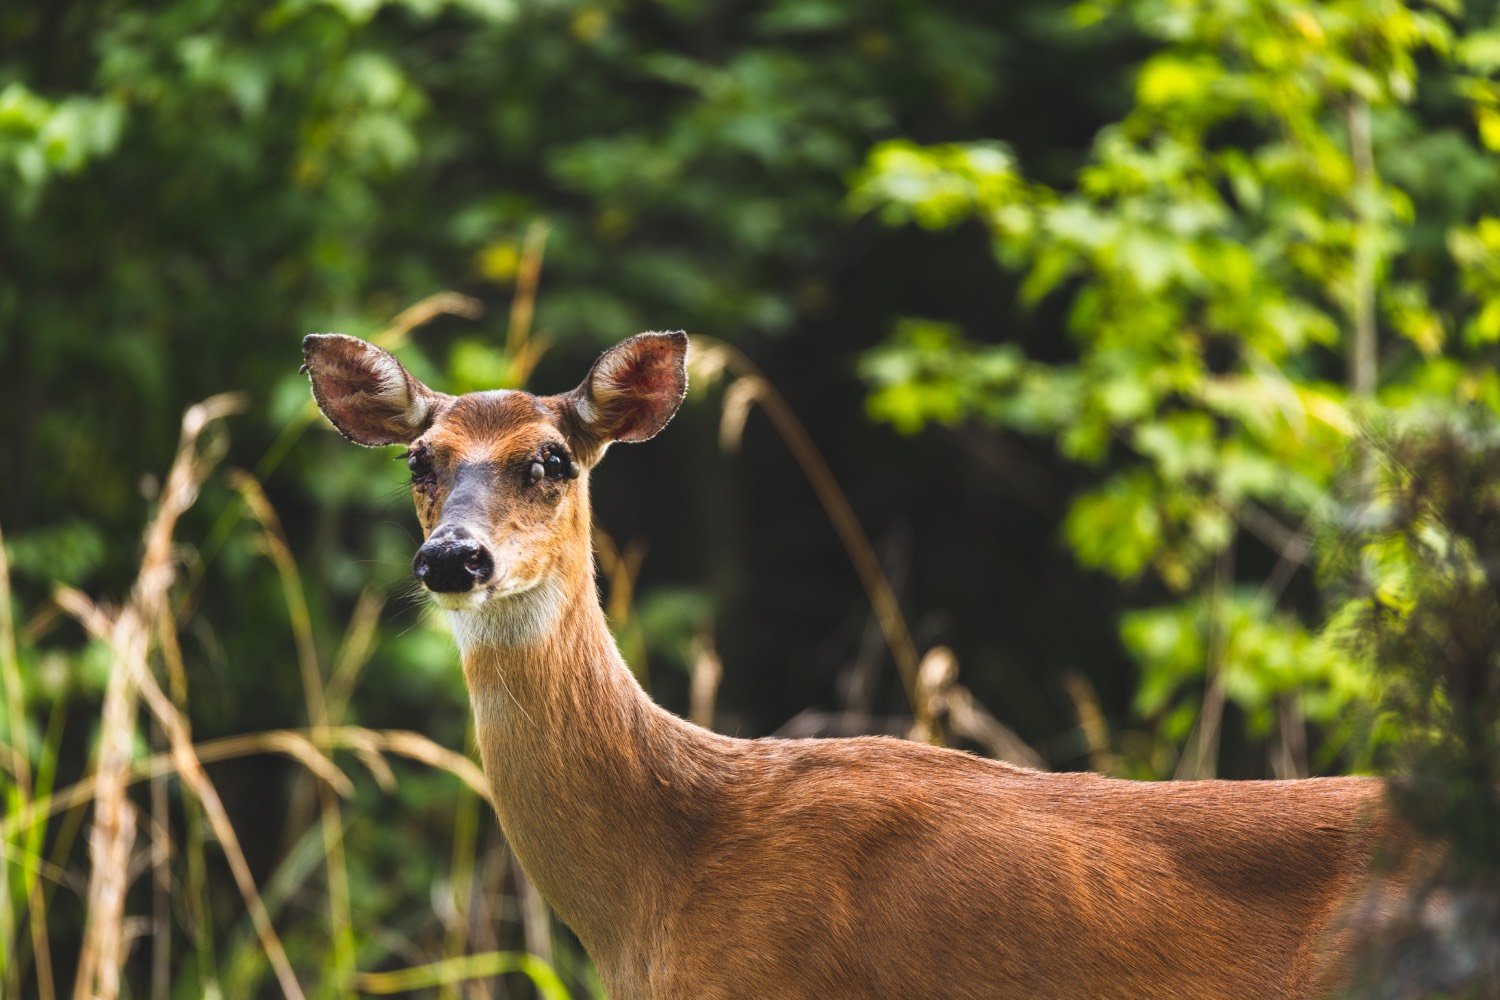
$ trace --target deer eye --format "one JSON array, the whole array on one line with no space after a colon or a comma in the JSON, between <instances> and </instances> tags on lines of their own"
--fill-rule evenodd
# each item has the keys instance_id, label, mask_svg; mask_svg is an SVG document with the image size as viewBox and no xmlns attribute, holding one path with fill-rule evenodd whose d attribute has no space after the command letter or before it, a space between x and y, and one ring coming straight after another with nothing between
<instances>
[{"instance_id":1,"label":"deer eye","mask_svg":"<svg viewBox=\"0 0 1500 1000\"><path fill-rule=\"evenodd\" d=\"M528 475L531 482L538 482L545 478L550 481L559 481L565 478L576 479L580 473L580 468L560 446L550 446L542 452L540 458L529 465Z\"/></svg>"},{"instance_id":2,"label":"deer eye","mask_svg":"<svg viewBox=\"0 0 1500 1000\"><path fill-rule=\"evenodd\" d=\"M430 481L434 475L434 470L430 453L425 450L409 451L402 457L406 459L413 483L420 484Z\"/></svg>"}]
</instances>

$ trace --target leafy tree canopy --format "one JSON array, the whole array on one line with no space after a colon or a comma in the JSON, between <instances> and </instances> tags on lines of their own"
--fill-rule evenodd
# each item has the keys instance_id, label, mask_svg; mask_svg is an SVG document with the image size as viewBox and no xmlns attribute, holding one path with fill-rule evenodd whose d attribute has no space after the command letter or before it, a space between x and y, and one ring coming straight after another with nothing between
<instances>
[{"instance_id":1,"label":"leafy tree canopy","mask_svg":"<svg viewBox=\"0 0 1500 1000\"><path fill-rule=\"evenodd\" d=\"M1063 529L1080 562L1124 580L1153 579L1165 602L1124 616L1121 638L1144 671L1136 708L1152 717L1176 705L1165 734L1182 741L1200 716L1196 681L1211 672L1207 698L1225 697L1245 710L1254 729L1269 731L1288 697L1310 717L1333 725L1376 695L1370 673L1316 637L1320 615L1287 599L1288 568L1307 559L1312 529L1346 522L1368 497L1368 432L1439 410L1500 408L1493 277L1496 244L1496 34L1486 11L1392 2L1204 4L1143 1L1083 3L1072 10L1080 24L1121 17L1160 44L1137 72L1131 113L1098 134L1087 163L1062 187L1031 180L1017 157L999 142L928 145L893 139L874 148L854 187L855 204L890 221L939 229L977 218L989 231L997 261L1020 275L1019 301L1033 308L1052 297L1065 301L1071 356L1036 355L1015 342L977 342L941 319L907 318L863 361L871 414L905 431L969 419L1052 438L1063 456L1098 470L1091 485L1074 496ZM1236 573L1247 535L1280 562Z\"/></svg>"}]
</instances>

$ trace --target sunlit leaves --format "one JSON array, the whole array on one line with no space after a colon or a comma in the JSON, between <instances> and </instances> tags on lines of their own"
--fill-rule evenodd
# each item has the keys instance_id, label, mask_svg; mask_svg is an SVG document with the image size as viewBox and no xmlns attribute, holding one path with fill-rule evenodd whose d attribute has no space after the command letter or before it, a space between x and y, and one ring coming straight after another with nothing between
<instances>
[{"instance_id":1,"label":"sunlit leaves","mask_svg":"<svg viewBox=\"0 0 1500 1000\"><path fill-rule=\"evenodd\" d=\"M1082 563L1105 570L1120 579L1132 579L1143 571L1160 548L1164 531L1157 482L1146 471L1139 470L1132 474L1114 477L1097 491L1079 498L1072 507L1065 528L1066 539Z\"/></svg>"},{"instance_id":2,"label":"sunlit leaves","mask_svg":"<svg viewBox=\"0 0 1500 1000\"><path fill-rule=\"evenodd\" d=\"M983 348L965 343L952 325L908 318L899 323L895 334L885 345L867 353L860 361L860 374L875 387L866 404L871 417L890 423L903 433L914 433L929 423L952 424L1012 394L1025 372L1021 353L1012 347Z\"/></svg>"},{"instance_id":3,"label":"sunlit leaves","mask_svg":"<svg viewBox=\"0 0 1500 1000\"><path fill-rule=\"evenodd\" d=\"M1100 481L1076 497L1064 525L1065 540L1081 562L1127 581L1153 579L1174 592L1192 595L1212 586L1210 567L1240 544L1239 513L1252 507L1296 524L1319 516L1357 449L1370 405L1334 381L1358 316L1369 307L1399 365L1385 366L1382 406L1414 406L1441 381L1461 400L1492 403L1494 380L1486 366L1448 363L1448 330L1462 326L1472 347L1500 340L1500 228L1487 219L1451 230L1450 262L1472 307L1461 320L1430 289L1432 257L1407 263L1418 197L1432 199L1434 181L1406 149L1379 143L1406 130L1423 72L1451 75L1455 53L1482 132L1500 104L1491 76L1500 65L1500 46L1485 32L1455 33L1451 6L1345 0L1311 6L1282 0L1203 4L1164 0L1101 0L1074 8L1078 24L1123 16L1161 43L1135 76L1135 107L1120 123L1102 130L1071 188L1036 185L1008 153L977 145L923 147L904 142L877 146L855 183L854 204L887 220L937 228L976 218L990 227L998 261L1020 273L1019 303L1065 302L1078 355L1072 360L1037 362L948 333L904 371L889 360L916 356L909 326L873 355L871 412L909 432L925 421L973 420L1052 436L1062 455L1100 467ZM1273 696L1302 685L1322 692L1326 708L1363 696L1349 662L1315 648L1306 625L1259 596L1230 599L1213 615L1230 638L1223 660L1228 698L1253 713L1267 710ZM1150 711L1180 684L1160 678L1201 676L1209 659L1203 634L1206 598L1194 597L1126 625L1126 640L1157 687ZM1017 402L1026 385L1068 387L1050 421L1027 420ZM1463 189L1496 191L1496 178L1472 146L1449 142L1450 154L1475 178ZM1002 351L1013 371L976 389L968 359ZM1380 174L1387 154L1398 167L1393 176L1422 185L1410 191Z\"/></svg>"},{"instance_id":4,"label":"sunlit leaves","mask_svg":"<svg viewBox=\"0 0 1500 1000\"><path fill-rule=\"evenodd\" d=\"M1183 57L1172 52L1150 60L1142 69L1137 82L1137 101L1140 106L1154 109L1167 110L1197 101L1212 92L1215 84L1224 74L1224 66L1217 61L1202 54Z\"/></svg>"},{"instance_id":5,"label":"sunlit leaves","mask_svg":"<svg viewBox=\"0 0 1500 1000\"><path fill-rule=\"evenodd\" d=\"M1492 343L1500 339L1500 219L1489 217L1479 220L1473 227L1453 229L1449 235L1449 248L1459 267L1464 288L1476 299L1477 311L1465 328L1469 337L1477 342Z\"/></svg>"},{"instance_id":6,"label":"sunlit leaves","mask_svg":"<svg viewBox=\"0 0 1500 1000\"><path fill-rule=\"evenodd\" d=\"M1489 150L1500 150L1500 84L1495 78L1500 72L1500 32L1491 30L1471 34L1460 42L1457 52L1458 59L1472 74L1461 79L1459 85L1462 91L1473 103L1475 120L1481 139Z\"/></svg>"},{"instance_id":7,"label":"sunlit leaves","mask_svg":"<svg viewBox=\"0 0 1500 1000\"><path fill-rule=\"evenodd\" d=\"M1204 663L1216 658L1222 666L1222 682L1227 696L1244 710L1251 730L1264 737L1274 723L1280 698L1295 694L1308 718L1333 725L1350 701L1368 701L1377 694L1375 683L1357 659L1306 629L1290 614L1276 611L1257 589L1238 589L1191 599L1170 607L1128 613L1122 621L1121 636L1143 669L1142 680L1136 696L1136 709L1148 717L1164 713L1183 696L1199 695Z\"/></svg>"},{"instance_id":8,"label":"sunlit leaves","mask_svg":"<svg viewBox=\"0 0 1500 1000\"><path fill-rule=\"evenodd\" d=\"M998 143L921 147L905 139L882 142L871 151L865 168L855 177L850 202L861 211L877 207L887 222L895 223L911 219L928 228L942 228L980 212L999 213L1020 199L1023 186L1010 153Z\"/></svg>"}]
</instances>

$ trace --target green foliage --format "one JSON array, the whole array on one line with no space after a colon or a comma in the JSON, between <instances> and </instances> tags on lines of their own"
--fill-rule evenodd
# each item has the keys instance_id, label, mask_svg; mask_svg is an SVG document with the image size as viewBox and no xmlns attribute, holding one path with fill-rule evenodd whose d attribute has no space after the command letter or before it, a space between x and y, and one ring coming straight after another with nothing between
<instances>
[{"instance_id":1,"label":"green foliage","mask_svg":"<svg viewBox=\"0 0 1500 1000\"><path fill-rule=\"evenodd\" d=\"M107 98L72 97L52 103L27 89L23 84L13 81L0 90L0 168L10 180L5 186L13 205L25 215L34 209L50 177L77 173L93 158L109 155L117 145L124 117L121 103Z\"/></svg>"},{"instance_id":2,"label":"green foliage","mask_svg":"<svg viewBox=\"0 0 1500 1000\"><path fill-rule=\"evenodd\" d=\"M1248 546L1269 544L1283 563L1303 560L1305 525L1318 524L1350 470L1362 468L1362 429L1377 411L1495 404L1487 346L1495 341L1497 224L1478 207L1500 195L1500 180L1486 167L1494 118L1495 39L1484 19L1447 4L1258 2L1198 5L1134 0L1081 3L1073 12L1083 26L1124 18L1160 44L1138 69L1131 113L1098 134L1088 161L1063 189L1029 181L1014 157L995 143L922 147L900 139L877 146L854 183L854 206L938 229L976 218L988 228L998 262L1020 275L1018 303L1034 309L1053 299L1065 304L1074 346L1070 355L1021 356L1013 344L978 344L937 320L905 320L865 361L872 414L909 434L929 422L979 422L1051 437L1062 454L1098 470L1072 502L1063 537L1080 562L1123 580L1161 583L1177 602L1125 616L1122 637L1143 670L1139 709L1158 713L1205 674L1209 634L1222 635L1225 692L1260 732L1277 700L1297 694L1308 718L1329 724L1351 710L1371 711L1376 687L1338 648L1312 638L1320 622L1278 606L1287 578L1278 569L1269 588L1214 602L1216 566ZM1405 145L1436 115L1455 173L1477 178L1456 198L1446 173L1416 168ZM1465 111L1477 122L1479 141L1464 132ZM1414 222L1444 234L1435 247ZM1446 284L1462 288L1461 298L1434 295ZM1003 363L995 375L979 360Z\"/></svg>"},{"instance_id":3,"label":"green foliage","mask_svg":"<svg viewBox=\"0 0 1500 1000\"><path fill-rule=\"evenodd\" d=\"M1500 613L1500 489L1493 476L1500 453L1500 420L1468 418L1457 422L1428 420L1399 430L1386 447L1376 510L1363 518L1356 544L1343 547L1334 565L1355 592L1338 617L1345 636L1385 674L1392 707L1413 722L1398 750L1408 758L1397 792L1409 800L1409 814L1424 833L1451 841L1450 863L1461 880L1486 880L1500 875L1493 833L1500 824L1500 664L1496 658Z\"/></svg>"},{"instance_id":4,"label":"green foliage","mask_svg":"<svg viewBox=\"0 0 1500 1000\"><path fill-rule=\"evenodd\" d=\"M993 403L1006 403L1019 393L1019 382L1024 371L1022 353L1012 345L981 347L965 343L953 325L909 318L900 320L890 341L866 353L860 361L860 374L875 386L866 405L871 417L890 423L903 433L912 434L930 422L951 425Z\"/></svg>"},{"instance_id":5,"label":"green foliage","mask_svg":"<svg viewBox=\"0 0 1500 1000\"><path fill-rule=\"evenodd\" d=\"M418 730L448 748L466 747L468 710L450 639L405 596L415 529L399 467L314 425L297 351L302 334L327 329L395 341L412 372L448 392L529 384L540 360L575 380L597 346L644 328L683 328L768 342L829 308L834 260L849 256L844 181L874 141L915 127L952 129L990 112L999 89L1000 11L964 0L929 5L774 2L750 10L693 2L629 5L591 0L289 0L237 6L211 0L5 4L0 13L0 284L0 517L16 588L19 696L6 695L5 746L30 754L37 795L85 774L111 658L50 606L56 584L120 598L138 567L141 525L156 506L184 407L216 391L248 389L251 404L221 440L230 464L254 470L284 525L308 607L289 612L287 573L264 558L270 541L222 479L211 480L180 530L182 583L173 598L195 740L314 723L298 670L301 656L344 680L347 724ZM400 773L394 785L338 753L354 784L333 854L301 779L262 758L214 772L295 966L323 995L346 993L349 937L359 971L419 964L471 948L508 956L521 943L495 833L449 778ZM151 991L148 953L169 948L178 995L253 995L271 988L271 969L200 813L186 795L162 806L176 845L169 870L189 901L158 923L125 972L132 996ZM49 874L88 867L78 811L5 840L6 904L0 907L0 992L41 993L27 915L34 884L59 898ZM640 597L653 657L685 661L692 640L718 627L723 604L698 588L653 584ZM444 316L413 331L392 317L445 288L467 294L464 322ZM61 993L80 939L65 904L44 909ZM387 617L369 638L370 664L341 667L364 601L389 598ZM496 939L472 941L458 884L463 867L493 881L472 895L494 908L472 922ZM564 983L587 994L590 979L561 936L554 953ZM350 928L328 924L338 876L357 900ZM8 817L22 796L8 759L0 779ZM141 881L126 904L132 916L152 905ZM708 548L661 536L655 553ZM705 505L678 476L682 507ZM536 972L532 959L480 970ZM515 295L536 313L506 318Z\"/></svg>"},{"instance_id":6,"label":"green foliage","mask_svg":"<svg viewBox=\"0 0 1500 1000\"><path fill-rule=\"evenodd\" d=\"M1386 682L1362 656L1329 642L1304 572L1308 541L1361 494L1363 430L1385 412L1498 410L1500 45L1488 8L1361 3L1091 1L1066 11L1040 0L616 4L597 0L287 0L235 7L215 0L81 1L0 8L0 520L15 587L16 655L0 730L29 763L33 797L84 776L113 656L55 612L54 586L123 597L187 404L230 387L249 390L250 407L221 440L229 464L253 470L281 519L307 608L289 613L287 568L265 558L273 539L220 477L181 526L174 613L195 740L310 724L298 657L339 681L344 724L416 730L453 749L472 738L450 638L404 594L416 531L399 466L316 425L297 366L300 335L318 329L385 338L419 377L448 392L576 379L598 345L643 328L688 328L742 345L803 417L873 532L909 522L916 541L904 600L924 643L951 628L967 685L1040 742L1068 743L1049 678L1078 664L1091 674L1111 722L1132 711L1141 733L1119 733L1122 771L1169 774L1221 685L1253 747L1291 741L1288 719L1316 722L1315 766L1364 760L1359 740ZM855 644L866 604L812 495L791 485L783 451L759 447L740 379L741 455L721 459L701 411L600 478L596 502L629 577L651 544L621 641L657 662L688 665L711 636L726 660L725 715L758 732L831 695L837 661L875 662ZM416 965L439 996L460 996L453 975L514 968L556 991L521 946L503 849L483 807L451 778L342 750L332 757L351 779L340 826L323 827L304 782L262 758L213 768L294 965L326 995L354 989L329 971L336 940L361 973ZM249 995L271 989L271 969L200 810L170 782L165 811L182 902L151 939L172 949L176 995ZM6 990L38 983L27 907L88 865L79 810L8 835L0 939ZM1041 519L1000 508L971 462L974 427L1048 441L1058 458L1026 444ZM1344 357L1365 317L1379 328L1378 386L1357 386ZM61 993L80 932L66 901L46 911ZM336 830L353 905L350 928L330 925L334 877L327 830ZM554 977L580 995L594 988L569 939L556 938ZM470 297L415 329L392 317L445 288ZM868 385L867 414L901 436L844 418L851 366ZM1383 600L1401 607L1401 562L1370 545ZM12 761L0 782L7 817L26 799ZM144 943L125 970L133 996L149 991ZM1102 587L1035 540L1051 530ZM1119 646L1140 665L1139 686L1117 682ZM859 215L922 228L920 247ZM360 659L360 616L387 604ZM973 235L987 238L1004 277L973 256ZM137 916L153 905L143 880L127 902ZM1013 299L1003 339L984 324ZM442 962L465 951L492 957L470 968ZM951 430L939 443L911 437L930 424ZM1127 609L1111 637L1100 605Z\"/></svg>"},{"instance_id":7,"label":"green foliage","mask_svg":"<svg viewBox=\"0 0 1500 1000\"><path fill-rule=\"evenodd\" d=\"M691 668L694 651L694 643L711 630L715 615L711 598L697 588L659 588L644 597L636 611L640 629L648 640L653 663L663 658L685 672Z\"/></svg>"},{"instance_id":8,"label":"green foliage","mask_svg":"<svg viewBox=\"0 0 1500 1000\"><path fill-rule=\"evenodd\" d=\"M1474 298L1478 311L1464 325L1464 331L1471 345L1487 344L1500 341L1500 283L1500 218L1483 218L1471 227L1456 227L1449 233L1449 248L1459 268L1464 291Z\"/></svg>"},{"instance_id":9,"label":"green foliage","mask_svg":"<svg viewBox=\"0 0 1500 1000\"><path fill-rule=\"evenodd\" d=\"M1282 699L1296 695L1307 718L1329 728L1335 737L1352 737L1343 715L1350 703L1370 703L1378 697L1379 687L1370 672L1322 637L1313 635L1290 614L1265 608L1266 598L1260 591L1245 589L1221 596L1218 606L1210 599L1194 598L1177 605L1131 612L1122 618L1122 637L1134 656L1147 667L1136 695L1136 707L1144 716L1153 717L1170 709L1182 695L1180 689L1200 679L1206 663L1220 662L1223 682L1228 697L1243 708L1251 733L1264 739L1273 729ZM1177 713L1176 724L1196 720L1196 713ZM1168 738L1187 739L1186 729L1167 733Z\"/></svg>"},{"instance_id":10,"label":"green foliage","mask_svg":"<svg viewBox=\"0 0 1500 1000\"><path fill-rule=\"evenodd\" d=\"M1491 414L1470 413L1462 417L1430 418L1386 426L1372 505L1351 527L1352 541L1336 550L1328 570L1344 583L1346 598L1334 616L1339 638L1378 673L1387 710L1407 723L1390 743L1398 765L1391 796L1414 831L1441 847L1428 860L1400 855L1384 860L1415 871L1413 901L1360 961L1366 987L1355 996L1490 996L1500 987L1500 895L1500 859L1495 849L1500 822L1500 510L1500 490L1493 472L1500 457L1500 422ZM1442 917L1417 916L1424 909Z\"/></svg>"}]
</instances>

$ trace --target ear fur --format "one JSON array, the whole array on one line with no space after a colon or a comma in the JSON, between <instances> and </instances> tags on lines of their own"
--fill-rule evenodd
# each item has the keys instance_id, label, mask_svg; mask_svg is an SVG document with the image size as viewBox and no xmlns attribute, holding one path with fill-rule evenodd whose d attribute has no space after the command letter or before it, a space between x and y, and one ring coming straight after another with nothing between
<instances>
[{"instance_id":1,"label":"ear fur","mask_svg":"<svg viewBox=\"0 0 1500 1000\"><path fill-rule=\"evenodd\" d=\"M604 446L613 441L636 442L648 440L662 430L676 413L687 391L686 358L688 339L684 332L640 333L607 350L595 363L583 383L567 396L582 429Z\"/></svg>"},{"instance_id":2,"label":"ear fur","mask_svg":"<svg viewBox=\"0 0 1500 1000\"><path fill-rule=\"evenodd\" d=\"M409 374L392 353L354 337L338 334L310 334L303 341L304 364L302 370L309 374L313 395L321 411L344 436L361 445L374 446L410 442L426 430L449 396L433 391Z\"/></svg>"}]
</instances>

